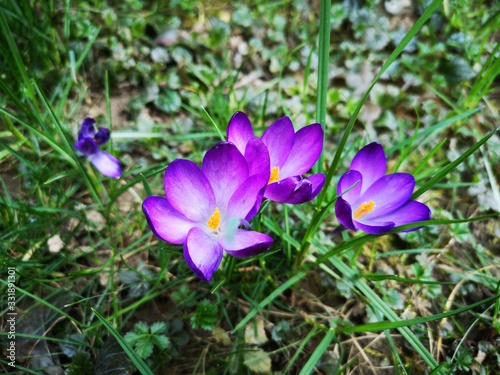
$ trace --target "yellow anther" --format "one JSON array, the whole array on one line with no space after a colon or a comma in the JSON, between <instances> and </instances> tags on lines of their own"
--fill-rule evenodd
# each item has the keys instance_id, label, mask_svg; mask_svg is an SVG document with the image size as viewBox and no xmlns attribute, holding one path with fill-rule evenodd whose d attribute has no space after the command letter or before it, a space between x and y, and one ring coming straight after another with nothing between
<instances>
[{"instance_id":1,"label":"yellow anther","mask_svg":"<svg viewBox=\"0 0 500 375\"><path fill-rule=\"evenodd\" d=\"M275 166L271 168L271 173L270 178L268 182L268 184L275 183L273 182L278 182L279 180L280 167L279 166Z\"/></svg>"},{"instance_id":2,"label":"yellow anther","mask_svg":"<svg viewBox=\"0 0 500 375\"><path fill-rule=\"evenodd\" d=\"M374 203L371 199L368 203L366 202L362 203L354 213L353 216L356 220L357 219L363 216L372 211L375 207L375 201Z\"/></svg>"},{"instance_id":3,"label":"yellow anther","mask_svg":"<svg viewBox=\"0 0 500 375\"><path fill-rule=\"evenodd\" d=\"M213 230L217 230L219 226L220 222L220 212L218 208L216 207L214 212L210 218L207 222L207 226Z\"/></svg>"}]
</instances>

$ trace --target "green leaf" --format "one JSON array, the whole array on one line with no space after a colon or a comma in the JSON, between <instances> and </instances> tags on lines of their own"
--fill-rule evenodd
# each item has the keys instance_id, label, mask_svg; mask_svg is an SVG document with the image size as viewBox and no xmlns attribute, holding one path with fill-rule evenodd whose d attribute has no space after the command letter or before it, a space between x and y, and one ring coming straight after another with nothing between
<instances>
[{"instance_id":1,"label":"green leaf","mask_svg":"<svg viewBox=\"0 0 500 375\"><path fill-rule=\"evenodd\" d=\"M141 358L145 359L149 357L152 354L153 350L153 341L150 336L144 336L137 340L137 341L135 345L135 349L137 353Z\"/></svg>"},{"instance_id":2,"label":"green leaf","mask_svg":"<svg viewBox=\"0 0 500 375\"><path fill-rule=\"evenodd\" d=\"M214 328L218 318L218 310L217 305L207 299L204 299L197 305L195 315L191 319L191 324L194 329L201 328L207 330L211 330Z\"/></svg>"},{"instance_id":3,"label":"green leaf","mask_svg":"<svg viewBox=\"0 0 500 375\"><path fill-rule=\"evenodd\" d=\"M171 322L167 322L166 333L174 347L171 353L175 353L177 349L187 344L189 340L189 335L184 329L184 324L180 319L175 319Z\"/></svg>"},{"instance_id":4,"label":"green leaf","mask_svg":"<svg viewBox=\"0 0 500 375\"><path fill-rule=\"evenodd\" d=\"M271 332L271 336L273 340L278 342L282 341L289 335L291 327L289 322L285 320L283 320L277 323L273 328Z\"/></svg>"},{"instance_id":5,"label":"green leaf","mask_svg":"<svg viewBox=\"0 0 500 375\"><path fill-rule=\"evenodd\" d=\"M182 284L178 289L172 292L171 297L177 306L191 307L194 304L195 300L195 292L190 290L188 285L186 284Z\"/></svg>"},{"instance_id":6,"label":"green leaf","mask_svg":"<svg viewBox=\"0 0 500 375\"><path fill-rule=\"evenodd\" d=\"M150 333L149 332L149 328L147 323L141 321L135 324L134 330L139 333L146 334Z\"/></svg>"},{"instance_id":7,"label":"green leaf","mask_svg":"<svg viewBox=\"0 0 500 375\"><path fill-rule=\"evenodd\" d=\"M172 90L167 90L162 91L154 100L155 107L164 112L170 114L177 112L180 108L182 103L181 98L177 92Z\"/></svg>"},{"instance_id":8,"label":"green leaf","mask_svg":"<svg viewBox=\"0 0 500 375\"><path fill-rule=\"evenodd\" d=\"M166 324L163 322L156 322L152 324L150 328L151 333L155 335L160 334L165 332L166 328Z\"/></svg>"},{"instance_id":9,"label":"green leaf","mask_svg":"<svg viewBox=\"0 0 500 375\"><path fill-rule=\"evenodd\" d=\"M72 358L70 368L69 366L67 375L88 375L92 374L93 364L90 358L90 355L86 352L77 352Z\"/></svg>"},{"instance_id":10,"label":"green leaf","mask_svg":"<svg viewBox=\"0 0 500 375\"><path fill-rule=\"evenodd\" d=\"M154 343L159 349L164 350L170 347L171 346L171 342L169 338L167 336L163 335L158 335L152 337Z\"/></svg>"},{"instance_id":11,"label":"green leaf","mask_svg":"<svg viewBox=\"0 0 500 375\"><path fill-rule=\"evenodd\" d=\"M130 332L128 332L124 337L125 341L130 345L133 346L142 336L143 335L132 331Z\"/></svg>"},{"instance_id":12,"label":"green leaf","mask_svg":"<svg viewBox=\"0 0 500 375\"><path fill-rule=\"evenodd\" d=\"M209 31L209 42L210 46L217 48L223 45L229 38L230 32L230 28L228 24L218 18L212 17L210 20L211 27Z\"/></svg>"}]
</instances>

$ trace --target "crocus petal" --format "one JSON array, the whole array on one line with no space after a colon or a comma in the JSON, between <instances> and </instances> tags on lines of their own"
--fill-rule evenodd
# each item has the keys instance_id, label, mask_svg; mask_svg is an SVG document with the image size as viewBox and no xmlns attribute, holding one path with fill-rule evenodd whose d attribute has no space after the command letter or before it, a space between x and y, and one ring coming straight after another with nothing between
<instances>
[{"instance_id":1,"label":"crocus petal","mask_svg":"<svg viewBox=\"0 0 500 375\"><path fill-rule=\"evenodd\" d=\"M349 169L359 171L363 177L363 185L361 193L362 194L376 181L385 175L387 166L386 159L383 147L379 143L373 142L362 148L355 156Z\"/></svg>"},{"instance_id":2,"label":"crocus petal","mask_svg":"<svg viewBox=\"0 0 500 375\"><path fill-rule=\"evenodd\" d=\"M94 126L94 125L96 121L92 118L86 118L83 122L80 128L78 135L78 140L80 140L84 138L93 138L96 132Z\"/></svg>"},{"instance_id":3,"label":"crocus petal","mask_svg":"<svg viewBox=\"0 0 500 375\"><path fill-rule=\"evenodd\" d=\"M253 138L248 143L245 152L245 158L248 163L250 176L258 175L263 176L265 183L260 190L255 200L255 204L245 217L246 220L250 220L257 214L260 209L261 203L264 196L265 190L270 177L270 162L269 153L264 143L258 138Z\"/></svg>"},{"instance_id":4,"label":"crocus petal","mask_svg":"<svg viewBox=\"0 0 500 375\"><path fill-rule=\"evenodd\" d=\"M252 219L259 212L261 205L262 201L264 198L267 185L264 185L258 194L254 205L245 217L245 220L248 221Z\"/></svg>"},{"instance_id":5,"label":"crocus petal","mask_svg":"<svg viewBox=\"0 0 500 375\"><path fill-rule=\"evenodd\" d=\"M384 234L392 230L395 226L396 225L392 222L375 222L370 225L364 224L357 221L354 221L355 225L360 229L366 233L371 234Z\"/></svg>"},{"instance_id":6,"label":"crocus petal","mask_svg":"<svg viewBox=\"0 0 500 375\"><path fill-rule=\"evenodd\" d=\"M242 258L257 255L267 250L273 244L273 239L269 236L260 232L237 229L229 238L222 238L219 242L227 253L233 256Z\"/></svg>"},{"instance_id":7,"label":"crocus petal","mask_svg":"<svg viewBox=\"0 0 500 375\"><path fill-rule=\"evenodd\" d=\"M271 167L277 166L282 167L288 157L294 142L294 130L293 125L289 117L285 116L275 121L263 134L261 138L269 151Z\"/></svg>"},{"instance_id":8,"label":"crocus petal","mask_svg":"<svg viewBox=\"0 0 500 375\"><path fill-rule=\"evenodd\" d=\"M348 202L341 197L338 197L335 206L335 213L339 222L344 226L349 229L354 231L358 230L354 223L352 219L352 209Z\"/></svg>"},{"instance_id":9,"label":"crocus petal","mask_svg":"<svg viewBox=\"0 0 500 375\"><path fill-rule=\"evenodd\" d=\"M174 209L170 204L166 198L154 196L150 196L145 199L142 205L142 208L147 220L149 226L155 235L165 241L177 244L183 244L185 241L189 231L196 225Z\"/></svg>"},{"instance_id":10,"label":"crocus petal","mask_svg":"<svg viewBox=\"0 0 500 375\"><path fill-rule=\"evenodd\" d=\"M346 201L355 203L360 195L363 178L360 172L351 170L341 176L337 186L337 195L342 196Z\"/></svg>"},{"instance_id":11,"label":"crocus petal","mask_svg":"<svg viewBox=\"0 0 500 375\"><path fill-rule=\"evenodd\" d=\"M300 176L293 176L275 183L269 184L266 189L265 196L269 199L279 203L298 204L310 201L314 198L313 193L313 183L307 178L303 178Z\"/></svg>"},{"instance_id":12,"label":"crocus petal","mask_svg":"<svg viewBox=\"0 0 500 375\"><path fill-rule=\"evenodd\" d=\"M95 143L99 146L104 144L109 141L110 137L110 130L106 128L99 128L99 129L95 135L94 134L94 139Z\"/></svg>"},{"instance_id":13,"label":"crocus petal","mask_svg":"<svg viewBox=\"0 0 500 375\"><path fill-rule=\"evenodd\" d=\"M312 124L301 129L295 134L294 139L293 146L286 161L282 166L280 173L280 179L284 179L291 176L301 175L309 171L319 158L323 147L323 130L321 124Z\"/></svg>"},{"instance_id":14,"label":"crocus petal","mask_svg":"<svg viewBox=\"0 0 500 375\"><path fill-rule=\"evenodd\" d=\"M312 198L310 199L313 199L319 194L323 187L325 182L325 175L323 174L315 174L307 177L307 179L311 182L312 186L312 190L311 194Z\"/></svg>"},{"instance_id":15,"label":"crocus petal","mask_svg":"<svg viewBox=\"0 0 500 375\"><path fill-rule=\"evenodd\" d=\"M78 151L87 156L98 153L98 149L96 144L92 138L81 138L76 143L75 141L74 146Z\"/></svg>"},{"instance_id":16,"label":"crocus petal","mask_svg":"<svg viewBox=\"0 0 500 375\"><path fill-rule=\"evenodd\" d=\"M414 222L425 221L430 219L431 213L430 209L424 204L420 202L414 201L409 201L405 205L394 211L381 217L377 218L377 221L394 222L395 226L399 226L409 224ZM413 231L418 229L421 227L416 227L403 231Z\"/></svg>"},{"instance_id":17,"label":"crocus petal","mask_svg":"<svg viewBox=\"0 0 500 375\"><path fill-rule=\"evenodd\" d=\"M204 280L209 281L221 263L223 251L214 238L198 227L194 227L189 232L184 247L184 255L187 263L198 277Z\"/></svg>"},{"instance_id":18,"label":"crocus petal","mask_svg":"<svg viewBox=\"0 0 500 375\"><path fill-rule=\"evenodd\" d=\"M230 218L236 217L237 218L244 218L249 221L253 216L248 215L249 213L255 206L260 207L261 200L263 196L263 190L266 186L268 180L265 175L255 175L250 177L241 184L231 197L228 206L227 217ZM256 212L252 214L255 215Z\"/></svg>"},{"instance_id":19,"label":"crocus petal","mask_svg":"<svg viewBox=\"0 0 500 375\"><path fill-rule=\"evenodd\" d=\"M215 197L210 183L200 168L192 162L187 160L177 159L172 162L166 169L164 182L166 195L172 207L187 218L195 222L204 222L212 215L215 209Z\"/></svg>"},{"instance_id":20,"label":"crocus petal","mask_svg":"<svg viewBox=\"0 0 500 375\"><path fill-rule=\"evenodd\" d=\"M248 177L248 165L246 159L238 150L235 145L225 142L217 145L209 150L205 155L202 165L203 172L212 186L215 196L216 204L221 212L225 212L229 200L236 190Z\"/></svg>"},{"instance_id":21,"label":"crocus petal","mask_svg":"<svg viewBox=\"0 0 500 375\"><path fill-rule=\"evenodd\" d=\"M243 112L235 112L229 122L227 129L227 141L235 144L239 151L243 154L245 153L245 149L247 144L251 139L255 138L251 123L247 116Z\"/></svg>"},{"instance_id":22,"label":"crocus petal","mask_svg":"<svg viewBox=\"0 0 500 375\"><path fill-rule=\"evenodd\" d=\"M244 155L248 163L249 169L249 176L258 174L267 175L267 180L269 180L271 167L270 162L269 152L267 148L260 138L252 138L247 144Z\"/></svg>"},{"instance_id":23,"label":"crocus petal","mask_svg":"<svg viewBox=\"0 0 500 375\"><path fill-rule=\"evenodd\" d=\"M88 156L88 158L96 168L99 172L106 176L114 178L118 178L121 176L122 172L121 164L119 160L105 151L99 151L94 154Z\"/></svg>"},{"instance_id":24,"label":"crocus petal","mask_svg":"<svg viewBox=\"0 0 500 375\"><path fill-rule=\"evenodd\" d=\"M368 220L373 220L391 212L403 206L411 197L415 184L415 179L411 174L405 173L395 173L384 176L373 183L370 187L361 197L356 203L350 202L354 210L355 210L360 203L372 201L375 203L374 209L357 220L364 223Z\"/></svg>"}]
</instances>

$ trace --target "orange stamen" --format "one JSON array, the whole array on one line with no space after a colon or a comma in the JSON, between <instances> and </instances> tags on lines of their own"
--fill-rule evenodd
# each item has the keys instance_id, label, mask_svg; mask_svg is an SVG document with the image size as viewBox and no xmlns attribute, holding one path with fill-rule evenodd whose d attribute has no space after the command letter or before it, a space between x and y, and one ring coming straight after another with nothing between
<instances>
[{"instance_id":1,"label":"orange stamen","mask_svg":"<svg viewBox=\"0 0 500 375\"><path fill-rule=\"evenodd\" d=\"M363 216L372 211L375 207L375 202L374 202L370 200L367 204L367 202L362 203L354 213L353 215L354 219L357 219Z\"/></svg>"},{"instance_id":2,"label":"orange stamen","mask_svg":"<svg viewBox=\"0 0 500 375\"><path fill-rule=\"evenodd\" d=\"M213 230L217 230L219 226L220 222L220 212L217 207L216 207L214 212L210 218L207 222L207 226Z\"/></svg>"},{"instance_id":3,"label":"orange stamen","mask_svg":"<svg viewBox=\"0 0 500 375\"><path fill-rule=\"evenodd\" d=\"M279 180L280 167L279 166L275 166L271 168L271 173L270 178L268 182L268 184L275 183L273 182L278 182Z\"/></svg>"}]
</instances>

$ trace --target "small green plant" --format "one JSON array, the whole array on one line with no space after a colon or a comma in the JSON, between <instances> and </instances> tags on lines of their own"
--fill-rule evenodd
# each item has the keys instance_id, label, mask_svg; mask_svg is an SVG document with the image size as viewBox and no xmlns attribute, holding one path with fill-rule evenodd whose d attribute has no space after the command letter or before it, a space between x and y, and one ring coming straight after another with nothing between
<instances>
[{"instance_id":1,"label":"small green plant","mask_svg":"<svg viewBox=\"0 0 500 375\"><path fill-rule=\"evenodd\" d=\"M153 323L150 327L147 323L142 322L138 322L132 331L126 334L124 337L127 343L135 348L136 352L141 358L146 359L153 353L154 347L156 347L161 351L171 348L172 344L169 338L165 335L167 327L166 323L162 322Z\"/></svg>"},{"instance_id":2,"label":"small green plant","mask_svg":"<svg viewBox=\"0 0 500 375\"><path fill-rule=\"evenodd\" d=\"M218 309L217 305L208 299L203 299L196 307L195 315L191 317L191 324L194 329L198 329L199 328L211 331L214 328L218 318Z\"/></svg>"}]
</instances>

